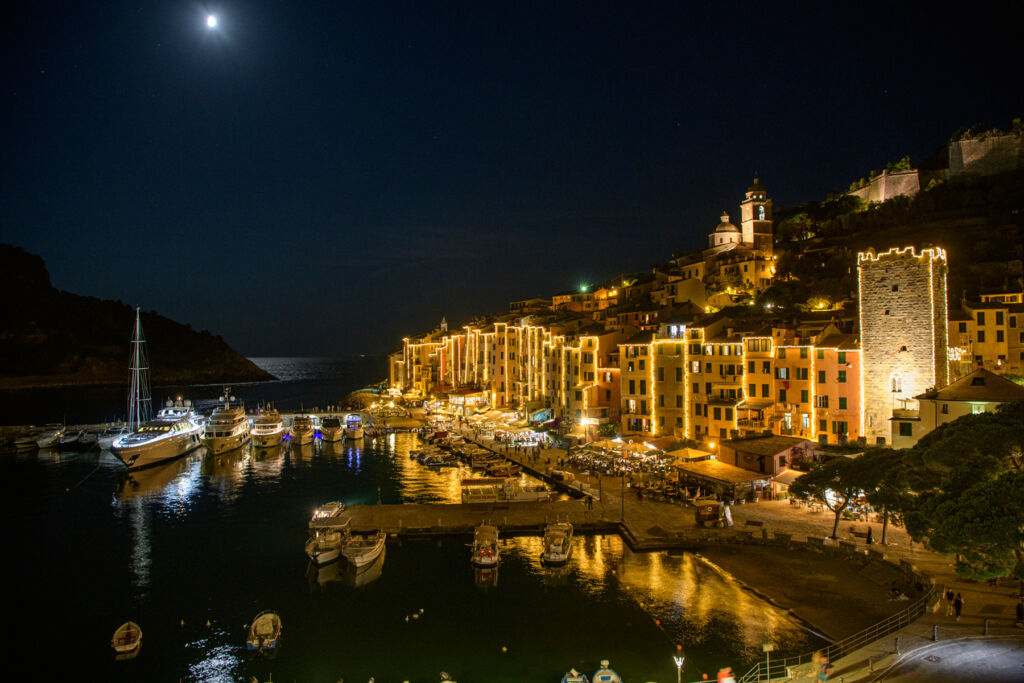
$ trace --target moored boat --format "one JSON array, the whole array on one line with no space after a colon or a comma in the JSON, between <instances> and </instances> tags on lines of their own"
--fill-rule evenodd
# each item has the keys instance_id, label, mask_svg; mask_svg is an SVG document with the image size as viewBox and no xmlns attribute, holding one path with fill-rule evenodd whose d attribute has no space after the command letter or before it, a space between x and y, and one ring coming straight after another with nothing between
<instances>
[{"instance_id":1,"label":"moored boat","mask_svg":"<svg viewBox=\"0 0 1024 683\"><path fill-rule=\"evenodd\" d=\"M247 650L260 653L274 651L280 644L280 638L282 630L282 623L280 617L277 613L268 610L260 613L255 617L250 627L247 642Z\"/></svg>"},{"instance_id":2,"label":"moored boat","mask_svg":"<svg viewBox=\"0 0 1024 683\"><path fill-rule=\"evenodd\" d=\"M321 566L328 564L337 560L341 551L348 539L348 527L349 521L345 520L344 524L340 526L324 527L311 527L311 534L306 543L305 547L306 553L314 564Z\"/></svg>"},{"instance_id":3,"label":"moored boat","mask_svg":"<svg viewBox=\"0 0 1024 683\"><path fill-rule=\"evenodd\" d=\"M136 469L181 456L200 446L200 436L201 428L194 420L195 416L189 400L179 400L168 402L158 413L156 418L145 423L134 432L121 437L113 442L110 450L130 469Z\"/></svg>"},{"instance_id":4,"label":"moored boat","mask_svg":"<svg viewBox=\"0 0 1024 683\"><path fill-rule=\"evenodd\" d=\"M571 522L557 522L548 525L545 530L543 541L543 550L541 556L542 563L550 565L559 565L564 564L569 560L572 550L572 544L573 528Z\"/></svg>"},{"instance_id":5,"label":"moored boat","mask_svg":"<svg viewBox=\"0 0 1024 683\"><path fill-rule=\"evenodd\" d=\"M589 683L589 680L585 674L578 672L573 668L563 676L560 683Z\"/></svg>"},{"instance_id":6,"label":"moored boat","mask_svg":"<svg viewBox=\"0 0 1024 683\"><path fill-rule=\"evenodd\" d=\"M475 528L470 560L473 565L480 567L495 567L500 561L500 552L498 544L499 533L496 526L488 524L482 524Z\"/></svg>"},{"instance_id":7,"label":"moored boat","mask_svg":"<svg viewBox=\"0 0 1024 683\"><path fill-rule=\"evenodd\" d=\"M76 450L80 447L80 442L85 433L85 430L79 430L75 431L66 432L60 437L59 444L61 450Z\"/></svg>"},{"instance_id":8,"label":"moored boat","mask_svg":"<svg viewBox=\"0 0 1024 683\"><path fill-rule=\"evenodd\" d=\"M33 450L37 448L37 438L33 436L24 436L14 440L14 446L16 450L22 451Z\"/></svg>"},{"instance_id":9,"label":"moored boat","mask_svg":"<svg viewBox=\"0 0 1024 683\"><path fill-rule=\"evenodd\" d=\"M593 683L622 683L622 679L615 671L610 668L609 660L601 660L600 664L601 668L596 671L592 680Z\"/></svg>"},{"instance_id":10,"label":"moored boat","mask_svg":"<svg viewBox=\"0 0 1024 683\"><path fill-rule=\"evenodd\" d=\"M321 421L321 437L324 442L338 442L343 440L345 435L345 428L338 416L325 416Z\"/></svg>"},{"instance_id":11,"label":"moored boat","mask_svg":"<svg viewBox=\"0 0 1024 683\"><path fill-rule=\"evenodd\" d=\"M344 511L345 507L342 502L334 501L322 504L315 509L311 519L311 523L322 520L338 517Z\"/></svg>"},{"instance_id":12,"label":"moored boat","mask_svg":"<svg viewBox=\"0 0 1024 683\"><path fill-rule=\"evenodd\" d=\"M136 654L141 647L142 639L142 631L138 624L129 620L116 629L111 640L111 646L115 653L120 656L124 656Z\"/></svg>"},{"instance_id":13,"label":"moored boat","mask_svg":"<svg viewBox=\"0 0 1024 683\"><path fill-rule=\"evenodd\" d=\"M379 531L375 534L367 535L351 535L345 544L341 551L347 562L354 567L360 567L370 564L380 555L384 548L386 535L383 531Z\"/></svg>"},{"instance_id":14,"label":"moored boat","mask_svg":"<svg viewBox=\"0 0 1024 683\"><path fill-rule=\"evenodd\" d=\"M489 477L511 477L520 474L523 468L519 464L504 462L499 464L489 466L486 471Z\"/></svg>"},{"instance_id":15,"label":"moored boat","mask_svg":"<svg viewBox=\"0 0 1024 683\"><path fill-rule=\"evenodd\" d=\"M130 433L128 426L124 424L118 424L107 427L101 434L98 435L97 442L101 450L109 450L115 440Z\"/></svg>"},{"instance_id":16,"label":"moored boat","mask_svg":"<svg viewBox=\"0 0 1024 683\"><path fill-rule=\"evenodd\" d=\"M66 429L61 425L48 425L40 436L36 439L36 444L40 449L51 448L55 446L59 446L61 439L64 435Z\"/></svg>"},{"instance_id":17,"label":"moored boat","mask_svg":"<svg viewBox=\"0 0 1024 683\"><path fill-rule=\"evenodd\" d=\"M203 428L202 443L215 455L231 451L242 446L250 440L250 425L242 404L232 406L231 402L234 398L230 393L230 387L225 387L224 396L219 399L223 403L215 409Z\"/></svg>"},{"instance_id":18,"label":"moored boat","mask_svg":"<svg viewBox=\"0 0 1024 683\"><path fill-rule=\"evenodd\" d=\"M551 492L542 484L522 484L517 478L504 478L483 477L479 478L467 478L460 480L462 503L526 502L550 500Z\"/></svg>"},{"instance_id":19,"label":"moored boat","mask_svg":"<svg viewBox=\"0 0 1024 683\"><path fill-rule=\"evenodd\" d=\"M260 448L268 448L280 445L285 434L284 423L278 411L272 408L262 408L253 423L251 430L254 445Z\"/></svg>"},{"instance_id":20,"label":"moored boat","mask_svg":"<svg viewBox=\"0 0 1024 683\"><path fill-rule=\"evenodd\" d=\"M311 417L307 415L298 415L293 418L292 426L289 430L289 437L293 445L304 445L312 443L315 432Z\"/></svg>"},{"instance_id":21,"label":"moored boat","mask_svg":"<svg viewBox=\"0 0 1024 683\"><path fill-rule=\"evenodd\" d=\"M353 413L348 415L346 419L345 436L346 439L359 439L363 438L364 434L362 426L362 418L358 413Z\"/></svg>"}]
</instances>

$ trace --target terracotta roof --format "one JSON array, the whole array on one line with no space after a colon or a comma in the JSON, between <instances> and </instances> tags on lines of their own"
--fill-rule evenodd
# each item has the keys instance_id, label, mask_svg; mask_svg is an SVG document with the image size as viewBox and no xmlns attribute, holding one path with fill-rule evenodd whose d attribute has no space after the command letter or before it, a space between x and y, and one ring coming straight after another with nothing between
<instances>
[{"instance_id":1,"label":"terracotta roof","mask_svg":"<svg viewBox=\"0 0 1024 683\"><path fill-rule=\"evenodd\" d=\"M815 443L808 439L796 437L774 435L744 439L736 439L723 441L720 445L736 451L762 455L775 455L792 447L804 443Z\"/></svg>"},{"instance_id":2,"label":"terracotta roof","mask_svg":"<svg viewBox=\"0 0 1024 683\"><path fill-rule=\"evenodd\" d=\"M672 464L676 468L700 478L732 484L737 484L769 479L771 475L762 474L724 463L719 460L690 461L677 460Z\"/></svg>"},{"instance_id":3,"label":"terracotta roof","mask_svg":"<svg viewBox=\"0 0 1024 683\"><path fill-rule=\"evenodd\" d=\"M987 370L979 368L937 392L927 392L916 397L918 400L923 399L943 401L1008 402L1024 398L1024 389L1013 382Z\"/></svg>"}]
</instances>

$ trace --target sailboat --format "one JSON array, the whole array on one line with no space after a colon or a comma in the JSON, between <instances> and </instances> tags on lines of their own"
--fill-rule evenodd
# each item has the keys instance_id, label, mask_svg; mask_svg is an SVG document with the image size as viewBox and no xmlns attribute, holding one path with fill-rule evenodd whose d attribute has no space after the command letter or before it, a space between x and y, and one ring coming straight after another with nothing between
<instances>
[{"instance_id":1,"label":"sailboat","mask_svg":"<svg viewBox=\"0 0 1024 683\"><path fill-rule=\"evenodd\" d=\"M145 349L145 340L142 329L139 308L137 308L133 335L130 365L131 379L128 402L128 433L114 440L110 450L130 469L136 469L181 456L199 446L201 429L195 420L195 414L190 401L184 400L168 401L155 418L151 419L151 406L148 359Z\"/></svg>"}]
</instances>

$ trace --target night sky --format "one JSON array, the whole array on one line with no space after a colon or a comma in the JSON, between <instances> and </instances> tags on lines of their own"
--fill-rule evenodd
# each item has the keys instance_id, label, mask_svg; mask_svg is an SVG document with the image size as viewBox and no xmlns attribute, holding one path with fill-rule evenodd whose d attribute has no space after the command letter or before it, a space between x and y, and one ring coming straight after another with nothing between
<instances>
[{"instance_id":1,"label":"night sky","mask_svg":"<svg viewBox=\"0 0 1024 683\"><path fill-rule=\"evenodd\" d=\"M778 205L820 198L906 154L921 162L959 128L980 122L1002 127L1024 113L1019 10L936 3L825 3L365 2L186 2L19 2L3 11L3 169L0 184L0 239L44 256L55 286L76 293L121 300L215 332L246 355L347 355L391 351L404 335L425 331L446 314L451 324L507 306L508 300L546 295L663 261L674 251L703 247L723 208L733 215L755 171ZM210 12L220 20L215 31L205 25Z\"/></svg>"}]
</instances>

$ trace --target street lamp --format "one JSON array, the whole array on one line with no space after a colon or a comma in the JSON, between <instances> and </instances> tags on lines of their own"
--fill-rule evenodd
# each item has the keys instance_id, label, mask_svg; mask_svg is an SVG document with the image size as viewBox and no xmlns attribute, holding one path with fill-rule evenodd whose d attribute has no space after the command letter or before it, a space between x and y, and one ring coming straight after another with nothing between
<instances>
[{"instance_id":1,"label":"street lamp","mask_svg":"<svg viewBox=\"0 0 1024 683\"><path fill-rule=\"evenodd\" d=\"M677 667L677 683L681 683L681 670L682 670L685 657L684 655L680 655L672 657Z\"/></svg>"}]
</instances>

